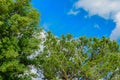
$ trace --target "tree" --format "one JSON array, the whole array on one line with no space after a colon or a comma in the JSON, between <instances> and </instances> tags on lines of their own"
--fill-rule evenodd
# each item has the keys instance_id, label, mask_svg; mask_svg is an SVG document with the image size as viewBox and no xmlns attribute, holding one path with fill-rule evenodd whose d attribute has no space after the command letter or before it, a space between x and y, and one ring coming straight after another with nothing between
<instances>
[{"instance_id":1,"label":"tree","mask_svg":"<svg viewBox=\"0 0 120 80\"><path fill-rule=\"evenodd\" d=\"M93 38L93 39L90 45L92 47L87 47L89 48L88 51L89 49L88 53L90 53L90 57L87 60L83 67L85 74L91 78L97 79L97 80L101 78L104 78L108 80L111 80L110 77L113 78L116 76L113 76L119 74L120 69L119 65L120 66L119 62L120 60L119 46L117 42L115 41L111 41L110 39L103 37L101 39Z\"/></svg>"},{"instance_id":2,"label":"tree","mask_svg":"<svg viewBox=\"0 0 120 80\"><path fill-rule=\"evenodd\" d=\"M117 75L119 71L115 72L117 68L118 70L119 68L119 62L120 60L119 55L120 57L119 50L119 46L116 42L104 37L100 39L96 38L91 38L81 37L77 39L71 38L73 37L69 34L65 36L63 34L61 38L58 38L56 37L51 33L49 31L46 37L46 41L44 43L44 48L43 52L38 55L37 58L38 69L39 69L46 79L50 80L53 79L57 79L72 80L75 78L81 78L87 80L98 79L102 78L106 78L106 76L108 76L108 74L112 72L113 74ZM109 75L107 78L108 79L113 76Z\"/></svg>"},{"instance_id":3,"label":"tree","mask_svg":"<svg viewBox=\"0 0 120 80\"><path fill-rule=\"evenodd\" d=\"M33 65L34 65L33 61L28 57L31 55L38 49L38 45L40 41L39 40L36 36L39 30L38 26L39 20L39 13L33 8L32 7L30 3L31 0L0 0L0 80L27 80L31 79L30 75L27 73L24 72L29 71L30 67L28 66Z\"/></svg>"},{"instance_id":4,"label":"tree","mask_svg":"<svg viewBox=\"0 0 120 80\"><path fill-rule=\"evenodd\" d=\"M43 52L38 55L40 56L37 56L37 61L36 61L38 65L39 70L43 70L41 72L45 77L45 78L49 80L54 79L60 78L59 79L71 80L76 76L77 76L79 72L79 68L81 68L77 66L82 65L82 61L84 60L84 56L81 55L81 51L76 48L77 44L78 45L76 41L74 40L72 40L72 36L69 34L66 36L63 35L60 39L56 37L51 33L49 31L46 37L46 41L44 43L44 48ZM80 63L77 63L78 62Z\"/></svg>"}]
</instances>

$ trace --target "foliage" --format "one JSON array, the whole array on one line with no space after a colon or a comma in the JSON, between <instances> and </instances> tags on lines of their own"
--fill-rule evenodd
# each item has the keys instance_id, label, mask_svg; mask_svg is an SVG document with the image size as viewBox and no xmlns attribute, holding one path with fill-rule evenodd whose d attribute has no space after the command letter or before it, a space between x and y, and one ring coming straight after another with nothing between
<instances>
[{"instance_id":1,"label":"foliage","mask_svg":"<svg viewBox=\"0 0 120 80\"><path fill-rule=\"evenodd\" d=\"M67 34L65 37L63 34L61 38L56 37L50 32L47 33L45 41L43 43L43 51L40 52L36 57L32 58L30 58L30 56L37 52L40 46L40 37L39 39L40 28L38 27L39 19L39 13L33 8L32 7L30 3L31 0L0 0L0 80L32 80L30 79L36 75L29 73L31 68L31 66L37 67L39 71L43 74L46 79L51 80L56 80L60 79L67 80L72 80L75 78L79 78L87 80L97 80L102 78L113 80L117 79L119 80L120 68L120 57L119 46L117 42L113 41L112 41L108 38L102 37L101 39L95 38L89 38L83 37L85 36L75 39L71 36L73 35Z\"/></svg>"},{"instance_id":2,"label":"foliage","mask_svg":"<svg viewBox=\"0 0 120 80\"><path fill-rule=\"evenodd\" d=\"M37 24L38 26L39 20L39 13L34 9L32 7L30 3L31 0L0 0L0 80L27 80L31 79L26 77L30 75L28 74L23 73L27 71L30 69L29 66L30 65L34 65L34 64L31 59L30 59L27 57L31 55L38 49L38 45L40 41L36 38L35 33L37 33L38 29Z\"/></svg>"},{"instance_id":3,"label":"foliage","mask_svg":"<svg viewBox=\"0 0 120 80\"><path fill-rule=\"evenodd\" d=\"M56 37L51 33L49 31L46 37L46 41L44 43L44 49L42 53L41 52L37 58L38 69L39 69L46 79L50 80L53 79L59 79L72 80L75 78L82 78L88 80L105 78L109 79L110 77L114 78L112 76L114 73L115 71L115 74L119 74L114 70L119 69L120 71L120 67L119 60L120 62L119 46L116 42L104 37L100 39L96 38L91 38L81 37L77 39L73 39L72 37L73 36L69 34L65 36L63 34L61 38L58 38ZM107 74L111 73L112 72L111 76Z\"/></svg>"}]
</instances>

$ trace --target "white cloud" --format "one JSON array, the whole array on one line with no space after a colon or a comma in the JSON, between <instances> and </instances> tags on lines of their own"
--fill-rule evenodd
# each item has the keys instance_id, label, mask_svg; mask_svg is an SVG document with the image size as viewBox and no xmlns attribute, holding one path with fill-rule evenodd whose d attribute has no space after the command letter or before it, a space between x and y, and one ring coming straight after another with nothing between
<instances>
[{"instance_id":1,"label":"white cloud","mask_svg":"<svg viewBox=\"0 0 120 80\"><path fill-rule=\"evenodd\" d=\"M88 11L88 12L90 16L94 15L98 15L106 19L113 19L114 21L115 23L116 21L116 26L114 30L112 32L110 37L111 39L115 39L116 40L120 38L120 0L79 0L75 3L74 4L74 8L77 9L82 8L87 11Z\"/></svg>"},{"instance_id":2,"label":"white cloud","mask_svg":"<svg viewBox=\"0 0 120 80\"><path fill-rule=\"evenodd\" d=\"M80 0L74 4L74 6L76 9L80 8L84 8L85 10L89 12L90 15L96 15L96 14L102 17L107 18L114 17L114 15L120 11L120 0Z\"/></svg>"},{"instance_id":3,"label":"white cloud","mask_svg":"<svg viewBox=\"0 0 120 80\"><path fill-rule=\"evenodd\" d=\"M113 30L111 36L110 34L110 38L113 40L117 40L120 39L120 11L117 15L116 13L115 20L116 24L116 28Z\"/></svg>"},{"instance_id":4,"label":"white cloud","mask_svg":"<svg viewBox=\"0 0 120 80\"><path fill-rule=\"evenodd\" d=\"M76 15L81 11L75 11L71 9L68 13L68 15Z\"/></svg>"}]
</instances>

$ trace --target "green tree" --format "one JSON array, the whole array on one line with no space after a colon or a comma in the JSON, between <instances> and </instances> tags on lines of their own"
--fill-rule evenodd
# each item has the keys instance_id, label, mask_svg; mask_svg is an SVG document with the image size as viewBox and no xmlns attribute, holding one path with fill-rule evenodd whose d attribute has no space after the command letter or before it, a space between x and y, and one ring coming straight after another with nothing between
<instances>
[{"instance_id":1,"label":"green tree","mask_svg":"<svg viewBox=\"0 0 120 80\"><path fill-rule=\"evenodd\" d=\"M29 64L30 65L34 65L33 61L28 56L32 55L38 49L39 39L38 39L36 34L37 34L39 30L38 26L39 20L39 14L33 7L32 9L31 3L30 5L31 0L0 0L0 80L29 80L31 75L27 73L25 75L25 72L30 70Z\"/></svg>"},{"instance_id":2,"label":"green tree","mask_svg":"<svg viewBox=\"0 0 120 80\"><path fill-rule=\"evenodd\" d=\"M60 39L56 37L51 33L49 31L46 37L46 41L44 43L44 49L42 53L41 52L37 58L37 60L38 68L43 71L40 72L45 76L45 78L49 80L54 79L60 78L59 79L71 80L76 76L79 74L79 67L80 69L79 65L82 65L82 61L84 60L84 56L81 55L81 51L76 48L77 44L78 45L76 41L74 40L72 40L72 36L69 34L66 36L63 35ZM78 62L80 63L77 63Z\"/></svg>"},{"instance_id":3,"label":"green tree","mask_svg":"<svg viewBox=\"0 0 120 80\"><path fill-rule=\"evenodd\" d=\"M73 37L69 34L65 36L64 35L60 38L55 37L52 33L48 32L47 37L46 35L46 40L44 43L44 49L42 53L41 53L37 56L37 60L38 68L44 76L45 78L49 80L54 79L72 80L75 78L82 78L88 80L104 78L106 78L107 75L112 72L113 74L111 75L117 75L119 71L115 72L117 68L118 70L120 65L119 62L120 60L119 55L120 57L119 51L119 47L118 43L109 39L104 37L100 39L96 38L91 38L81 37L77 39L71 38ZM110 75L109 76L107 79L109 79L110 77L114 78Z\"/></svg>"},{"instance_id":4,"label":"green tree","mask_svg":"<svg viewBox=\"0 0 120 80\"><path fill-rule=\"evenodd\" d=\"M113 78L116 76L113 76L119 74L120 68L120 62L119 64L120 59L119 46L117 42L116 41L112 41L108 38L102 37L101 39L93 38L90 43L90 47L89 45L88 50L87 54L88 52L90 55L83 67L84 71L87 77L88 76L89 78L93 78L99 80L97 79L104 78L108 80L111 80L110 77Z\"/></svg>"}]
</instances>

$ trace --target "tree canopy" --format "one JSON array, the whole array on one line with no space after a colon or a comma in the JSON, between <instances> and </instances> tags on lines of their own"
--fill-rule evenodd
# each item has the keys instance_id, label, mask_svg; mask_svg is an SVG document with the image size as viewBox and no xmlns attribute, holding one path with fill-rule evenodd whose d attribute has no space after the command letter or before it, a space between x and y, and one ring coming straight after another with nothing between
<instances>
[{"instance_id":1,"label":"tree canopy","mask_svg":"<svg viewBox=\"0 0 120 80\"><path fill-rule=\"evenodd\" d=\"M120 65L119 60L120 62L119 46L117 42L113 41L112 41L108 38L102 37L101 39L95 38L91 38L81 37L77 39L75 39L69 34L65 36L63 34L61 38L59 38L55 37L52 33L48 32L48 35L46 36L46 40L44 43L44 49L42 53L41 52L37 58L38 62L37 60L38 67L41 71L41 72L47 80L55 79L72 80L76 78L80 79L91 80L93 79L96 80L103 78L108 79L115 78L115 75L118 75L120 71Z\"/></svg>"},{"instance_id":2,"label":"tree canopy","mask_svg":"<svg viewBox=\"0 0 120 80\"><path fill-rule=\"evenodd\" d=\"M25 74L26 71L29 71L30 68L29 65L33 65L32 60L27 57L31 55L38 49L39 40L36 36L36 34L39 30L38 29L39 17L39 13L33 8L32 7L30 3L31 0L0 0L0 80L27 80L31 78L27 76L31 76L27 73Z\"/></svg>"},{"instance_id":3,"label":"tree canopy","mask_svg":"<svg viewBox=\"0 0 120 80\"><path fill-rule=\"evenodd\" d=\"M37 68L36 69L41 72L39 73L44 75L43 76L43 77L48 80L60 80L58 79L67 80L72 80L76 78L84 80L94 80L103 79L101 78L108 80L119 80L120 78L120 57L119 44L115 41L105 37L99 38L93 37L95 38L88 38L83 36L78 38L74 38L71 34L63 35L59 38L54 35L50 32L46 33L45 39L43 39L40 35L39 19L40 15L37 11L37 10L33 8L31 4L30 5L31 0L0 0L0 80L33 80L31 79L37 75L30 73L31 67ZM42 49L40 49L41 47L42 45ZM31 57L32 54L32 59Z\"/></svg>"}]
</instances>

